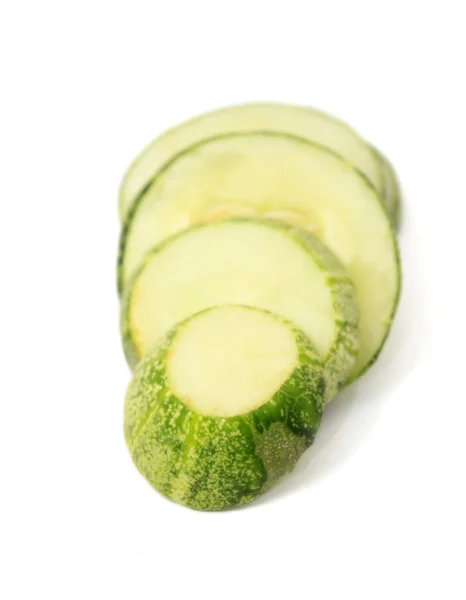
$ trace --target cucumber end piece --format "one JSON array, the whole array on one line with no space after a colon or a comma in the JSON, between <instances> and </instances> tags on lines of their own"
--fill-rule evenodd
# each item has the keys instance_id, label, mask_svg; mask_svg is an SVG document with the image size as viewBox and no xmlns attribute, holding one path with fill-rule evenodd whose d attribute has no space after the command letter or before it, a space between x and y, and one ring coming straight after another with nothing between
<instances>
[{"instance_id":1,"label":"cucumber end piece","mask_svg":"<svg viewBox=\"0 0 466 600\"><path fill-rule=\"evenodd\" d=\"M325 395L324 370L316 351L307 337L280 316L250 307L224 306L212 308L197 314L175 327L159 345L137 365L125 399L125 438L135 465L154 488L171 500L197 510L220 510L237 507L256 498L292 468L314 439L320 423Z\"/></svg>"}]
</instances>

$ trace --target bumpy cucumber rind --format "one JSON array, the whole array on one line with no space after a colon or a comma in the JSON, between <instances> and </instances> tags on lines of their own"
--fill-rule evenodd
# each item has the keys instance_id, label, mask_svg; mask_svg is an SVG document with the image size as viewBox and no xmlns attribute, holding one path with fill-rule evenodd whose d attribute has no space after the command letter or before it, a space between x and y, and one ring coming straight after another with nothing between
<instances>
[{"instance_id":1,"label":"bumpy cucumber rind","mask_svg":"<svg viewBox=\"0 0 466 600\"><path fill-rule=\"evenodd\" d=\"M194 230L214 226L230 222L251 222L283 231L309 252L317 266L326 273L326 280L332 297L337 335L327 356L323 357L326 386L326 402L331 401L345 384L349 373L356 359L359 347L359 311L354 286L345 269L335 255L312 233L277 220L260 218L249 219L243 218L234 218L210 223L199 224L166 239L146 254L143 262L132 277L122 301L120 325L124 352L129 366L133 370L141 358L134 342L130 313L132 293L138 278L156 253L160 252L174 240Z\"/></svg>"},{"instance_id":2,"label":"bumpy cucumber rind","mask_svg":"<svg viewBox=\"0 0 466 600\"><path fill-rule=\"evenodd\" d=\"M167 383L167 359L172 341L183 324L174 328L159 346L141 360L134 373L125 398L124 419L124 433L126 442L135 465L152 486L169 499L194 509L212 511L236 507L255 499L286 473L292 470L302 453L312 444L320 423L324 403L325 385L323 367L316 351L307 337L284 320L276 316L294 331L299 358L295 369L276 393L262 406L245 414L227 418L218 418L201 415L190 409L172 393Z\"/></svg>"}]
</instances>

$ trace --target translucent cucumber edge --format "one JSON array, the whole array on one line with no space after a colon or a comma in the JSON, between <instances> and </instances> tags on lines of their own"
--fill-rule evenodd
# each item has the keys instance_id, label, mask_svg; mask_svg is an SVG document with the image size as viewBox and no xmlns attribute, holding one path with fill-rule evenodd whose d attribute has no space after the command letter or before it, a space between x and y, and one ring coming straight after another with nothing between
<instances>
[{"instance_id":1,"label":"translucent cucumber edge","mask_svg":"<svg viewBox=\"0 0 466 600\"><path fill-rule=\"evenodd\" d=\"M386 208L388 214L396 231L399 231L401 225L402 209L402 195L399 180L394 167L388 159L380 150L373 146L370 146L380 165L383 187L382 193L383 197L383 203Z\"/></svg>"},{"instance_id":2,"label":"translucent cucumber edge","mask_svg":"<svg viewBox=\"0 0 466 600\"><path fill-rule=\"evenodd\" d=\"M346 385L353 383L367 372L379 358L382 352L384 346L390 334L399 305L402 289L402 274L401 257L396 235L393 224L387 215L390 224L390 228L392 235L393 245L395 253L396 262L397 280L396 282L397 286L392 312L388 320L386 327L386 333L377 349L372 357L361 371L353 376L348 378Z\"/></svg>"}]
</instances>

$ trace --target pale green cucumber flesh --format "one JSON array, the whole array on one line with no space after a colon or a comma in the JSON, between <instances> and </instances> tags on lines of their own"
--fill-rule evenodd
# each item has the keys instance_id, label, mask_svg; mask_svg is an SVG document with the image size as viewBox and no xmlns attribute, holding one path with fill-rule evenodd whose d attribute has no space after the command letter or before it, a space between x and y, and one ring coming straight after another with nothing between
<instances>
[{"instance_id":1,"label":"pale green cucumber flesh","mask_svg":"<svg viewBox=\"0 0 466 600\"><path fill-rule=\"evenodd\" d=\"M303 452L313 441L320 423L324 398L323 368L316 351L307 337L280 316L250 308L227 306L212 309L193 316L177 326L138 364L126 394L124 431L126 441L135 465L152 486L169 499L197 510L221 510L235 507L255 499L281 476L292 469ZM210 362L220 344L222 349L220 362L224 363L219 370L213 370ZM256 389L249 409L241 396L251 386ZM213 403L221 413L223 409L230 416L220 417L212 415ZM195 405L196 411L186 399L176 395L179 388ZM227 385L233 389L227 400L222 392ZM190 370L191 360L199 373L198 378ZM268 365L260 357L265 354L273 359ZM248 385L244 388L243 370L247 370ZM206 391L207 405L202 403L202 388ZM180 350L179 365L174 365ZM235 414L235 392L238 400ZM244 345L237 345L242 337Z\"/></svg>"},{"instance_id":2,"label":"pale green cucumber flesh","mask_svg":"<svg viewBox=\"0 0 466 600\"><path fill-rule=\"evenodd\" d=\"M134 366L168 330L194 313L215 305L238 304L265 309L281 315L298 326L312 339L324 362L327 388L326 401L331 400L345 381L356 360L359 344L358 321L359 317L355 291L346 271L336 257L311 233L275 220L237 219L202 224L180 233L164 242L149 253L128 287L122 306L122 331L126 356L130 365Z\"/></svg>"},{"instance_id":3,"label":"pale green cucumber flesh","mask_svg":"<svg viewBox=\"0 0 466 600\"><path fill-rule=\"evenodd\" d=\"M281 104L263 103L232 106L204 114L167 131L144 149L127 171L121 184L119 200L120 217L123 222L129 212L134 201L147 186L160 169L177 154L184 151L189 147L211 137L231 133L239 133L259 131L272 131L299 136L326 147L338 154L361 172L371 181L378 191L382 193L383 185L379 163L368 144L353 130L346 124L324 113L307 107Z\"/></svg>"},{"instance_id":4,"label":"pale green cucumber flesh","mask_svg":"<svg viewBox=\"0 0 466 600\"><path fill-rule=\"evenodd\" d=\"M298 358L298 352L293 331L270 313L254 310L249 307L227 306L214 310L206 310L196 318L187 322L172 342L167 369L167 382L173 393L195 412L209 416L226 418L247 413L259 407L273 395L289 377L295 368Z\"/></svg>"},{"instance_id":5,"label":"pale green cucumber flesh","mask_svg":"<svg viewBox=\"0 0 466 600\"><path fill-rule=\"evenodd\" d=\"M224 136L209 140L190 149L177 157L161 171L134 206L123 228L120 248L119 279L120 289L124 289L148 250L166 238L197 223L231 214L274 217L287 220L313 231L345 266L355 286L361 315L360 326L361 349L350 374L350 380L356 379L375 360L389 331L399 295L400 274L397 245L391 224L375 190L366 179L338 156L319 146L293 136L271 133L256 133Z\"/></svg>"}]
</instances>

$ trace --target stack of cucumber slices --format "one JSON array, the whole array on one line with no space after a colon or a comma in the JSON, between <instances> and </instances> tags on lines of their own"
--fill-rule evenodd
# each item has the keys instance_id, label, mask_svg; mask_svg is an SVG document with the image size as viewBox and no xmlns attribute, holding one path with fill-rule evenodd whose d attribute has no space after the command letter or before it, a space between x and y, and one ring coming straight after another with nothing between
<instances>
[{"instance_id":1,"label":"stack of cucumber slices","mask_svg":"<svg viewBox=\"0 0 466 600\"><path fill-rule=\"evenodd\" d=\"M248 104L213 111L170 130L151 143L132 163L121 185L119 205L122 224L118 265L118 286L121 299L121 325L124 350L133 375L125 400L125 439L136 467L158 491L175 502L200 510L225 510L254 500L293 467L315 438L325 404L332 400L341 388L360 377L376 360L388 335L398 302L400 287L400 266L395 232L400 216L400 193L394 169L382 154L341 121L309 108L275 104Z\"/></svg>"}]
</instances>

